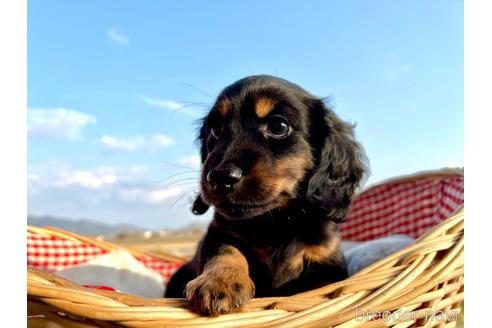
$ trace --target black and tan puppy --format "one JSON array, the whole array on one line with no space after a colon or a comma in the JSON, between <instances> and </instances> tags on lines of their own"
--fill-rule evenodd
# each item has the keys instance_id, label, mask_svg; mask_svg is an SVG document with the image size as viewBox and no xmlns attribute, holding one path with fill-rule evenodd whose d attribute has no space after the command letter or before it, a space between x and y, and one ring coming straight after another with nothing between
<instances>
[{"instance_id":1,"label":"black and tan puppy","mask_svg":"<svg viewBox=\"0 0 492 328\"><path fill-rule=\"evenodd\" d=\"M343 256L339 249L339 238L336 231L336 223L344 219L353 195L366 170L364 152L353 136L352 127L342 121L323 102L298 86L280 78L268 76L251 76L238 81L223 90L206 118L200 131L202 170L200 195L194 203L193 210L194 214L202 214L211 206L215 207L214 217L192 260L181 268L172 278L167 288L166 297L186 297L195 311L205 315L214 315L235 311L253 297L289 295L344 279L347 275Z\"/></svg>"}]
</instances>

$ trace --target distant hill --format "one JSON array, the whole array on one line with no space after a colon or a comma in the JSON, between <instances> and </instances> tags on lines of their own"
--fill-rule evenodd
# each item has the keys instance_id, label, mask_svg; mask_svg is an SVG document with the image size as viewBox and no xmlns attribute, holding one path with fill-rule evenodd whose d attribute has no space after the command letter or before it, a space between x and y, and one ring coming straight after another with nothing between
<instances>
[{"instance_id":1,"label":"distant hill","mask_svg":"<svg viewBox=\"0 0 492 328\"><path fill-rule=\"evenodd\" d=\"M196 220L198 221L193 221L182 227L177 228L173 229L168 229L176 233L181 233L193 231L198 232L203 232L203 233L207 230L209 223L208 221L200 221Z\"/></svg>"},{"instance_id":2,"label":"distant hill","mask_svg":"<svg viewBox=\"0 0 492 328\"><path fill-rule=\"evenodd\" d=\"M83 235L95 236L99 235L110 236L122 233L132 233L144 231L146 229L128 224L108 224L87 219L73 219L49 216L38 216L28 215L27 220L27 224L32 226L43 227L49 226L58 228Z\"/></svg>"}]
</instances>

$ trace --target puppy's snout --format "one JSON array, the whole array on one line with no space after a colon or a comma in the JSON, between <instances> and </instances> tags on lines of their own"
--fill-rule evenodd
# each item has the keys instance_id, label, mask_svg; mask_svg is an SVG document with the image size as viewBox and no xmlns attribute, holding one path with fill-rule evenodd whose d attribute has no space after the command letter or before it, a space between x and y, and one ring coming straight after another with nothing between
<instances>
[{"instance_id":1,"label":"puppy's snout","mask_svg":"<svg viewBox=\"0 0 492 328\"><path fill-rule=\"evenodd\" d=\"M231 192L234 188L240 181L242 177L242 170L238 167L231 165L226 167L218 168L210 170L207 175L207 180L214 190L217 191Z\"/></svg>"}]
</instances>

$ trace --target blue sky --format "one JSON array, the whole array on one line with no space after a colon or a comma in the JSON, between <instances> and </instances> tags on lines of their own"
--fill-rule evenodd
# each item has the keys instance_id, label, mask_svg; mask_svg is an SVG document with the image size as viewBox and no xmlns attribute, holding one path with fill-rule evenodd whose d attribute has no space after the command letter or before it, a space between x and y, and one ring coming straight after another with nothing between
<instances>
[{"instance_id":1,"label":"blue sky","mask_svg":"<svg viewBox=\"0 0 492 328\"><path fill-rule=\"evenodd\" d=\"M343 119L357 124L356 136L366 149L372 172L368 184L401 174L464 164L463 111L463 3L459 1L130 1L44 1L28 1L28 212L35 215L47 214L77 218L84 217L107 222L127 222L151 228L176 227L207 218L190 215L186 202L197 185L197 146L194 142L197 118L203 115L222 88L240 78L254 74L278 75L300 85L319 97L331 96L334 109Z\"/></svg>"}]
</instances>

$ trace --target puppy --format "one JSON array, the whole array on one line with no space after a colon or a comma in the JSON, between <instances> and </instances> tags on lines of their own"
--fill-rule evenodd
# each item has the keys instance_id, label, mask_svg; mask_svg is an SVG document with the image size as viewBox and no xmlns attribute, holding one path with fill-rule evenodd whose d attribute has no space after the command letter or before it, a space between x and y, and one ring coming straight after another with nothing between
<instances>
[{"instance_id":1,"label":"puppy","mask_svg":"<svg viewBox=\"0 0 492 328\"><path fill-rule=\"evenodd\" d=\"M193 213L204 214L210 205L215 207L213 219L192 260L179 269L171 279L165 297L186 297L195 311L204 315L215 315L236 311L255 295L259 297L291 295L346 278L347 274L344 257L340 250L336 224L344 219L352 197L366 170L363 148L354 140L352 127L341 120L320 100L293 83L276 77L262 75L243 78L227 87L221 92L209 114L204 118L200 133L202 170L201 177L201 192L193 205Z\"/></svg>"}]
</instances>

